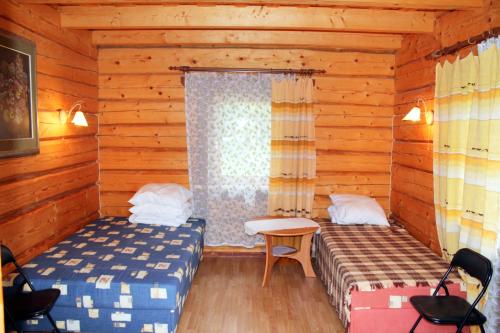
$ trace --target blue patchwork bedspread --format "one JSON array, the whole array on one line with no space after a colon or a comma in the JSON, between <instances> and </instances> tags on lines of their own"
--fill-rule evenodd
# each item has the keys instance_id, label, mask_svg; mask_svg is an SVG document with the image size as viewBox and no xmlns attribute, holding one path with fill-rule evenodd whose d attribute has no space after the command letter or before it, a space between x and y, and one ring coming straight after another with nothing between
<instances>
[{"instance_id":1,"label":"blue patchwork bedspread","mask_svg":"<svg viewBox=\"0 0 500 333\"><path fill-rule=\"evenodd\" d=\"M175 332L182 308L202 256L205 221L200 219L190 219L178 228L173 227L130 223L126 218L109 217L97 220L87 225L75 234L45 252L23 267L37 289L56 288L61 289L61 295L51 313L57 324L63 330L74 332L134 332L171 333ZM50 330L46 317L28 321L25 326L25 330ZM16 285L16 276L11 276L3 285Z\"/></svg>"}]
</instances>

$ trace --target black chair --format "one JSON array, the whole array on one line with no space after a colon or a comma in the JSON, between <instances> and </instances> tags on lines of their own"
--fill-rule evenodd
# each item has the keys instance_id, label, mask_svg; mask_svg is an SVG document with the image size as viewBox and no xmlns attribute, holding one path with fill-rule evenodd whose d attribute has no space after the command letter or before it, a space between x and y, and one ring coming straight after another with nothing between
<instances>
[{"instance_id":1,"label":"black chair","mask_svg":"<svg viewBox=\"0 0 500 333\"><path fill-rule=\"evenodd\" d=\"M49 312L57 300L60 294L60 289L48 289L36 291L27 276L22 269L17 263L12 253L8 247L1 245L1 253L2 267L8 264L12 263L15 267L17 271L23 279L22 282L14 292L6 291L4 294L4 303L6 318L13 326L17 332L22 333L22 330L19 326L17 322L34 318L42 315L47 317L53 327L55 332L60 333L60 332ZM23 288L26 283L31 288L31 292L24 292Z\"/></svg>"},{"instance_id":2,"label":"black chair","mask_svg":"<svg viewBox=\"0 0 500 333\"><path fill-rule=\"evenodd\" d=\"M422 318L434 324L441 325L453 325L457 326L457 333L460 333L464 326L480 325L481 332L485 333L483 325L487 320L485 316L475 308L478 303L483 296L490 282L493 273L491 261L484 256L464 247L455 253L449 268L439 283L432 296L414 296L410 298L410 302L420 315L409 333L413 333ZM477 297L471 305L464 299L457 296L450 296L447 288L445 282L448 276L455 268L462 268L466 273L480 281L482 285L482 289ZM439 288L443 288L445 292L445 296L438 296Z\"/></svg>"}]
</instances>

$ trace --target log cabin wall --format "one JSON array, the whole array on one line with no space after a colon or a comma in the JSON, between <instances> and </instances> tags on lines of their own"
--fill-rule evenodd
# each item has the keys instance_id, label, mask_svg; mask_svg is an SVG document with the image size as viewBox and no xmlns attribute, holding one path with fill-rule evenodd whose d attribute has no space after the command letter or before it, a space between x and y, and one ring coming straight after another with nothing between
<instances>
[{"instance_id":1,"label":"log cabin wall","mask_svg":"<svg viewBox=\"0 0 500 333\"><path fill-rule=\"evenodd\" d=\"M101 215L128 215L128 200L141 185L151 182L176 182L188 185L188 171L183 87L180 73L169 71L168 66L252 67L257 68L307 68L324 69L328 72L315 78L317 157L318 177L315 202L315 215L326 216L326 208L329 204L328 194L335 192L365 194L375 197L385 209L389 210L390 178L392 139L392 119L394 96L394 53L400 44L400 37L393 35L372 35L320 32L252 31L199 31L137 30L133 31L94 31L94 42L99 46L99 127Z\"/></svg>"},{"instance_id":2,"label":"log cabin wall","mask_svg":"<svg viewBox=\"0 0 500 333\"><path fill-rule=\"evenodd\" d=\"M91 44L90 32L65 30L59 24L59 13L49 6L37 5L22 5L12 0L2 0L0 7L0 28L30 40L36 43L39 130L40 140L40 153L32 156L0 159L0 241L10 247L21 262L24 262L78 229L82 225L98 216L99 203L97 182L98 178L97 152L97 49ZM83 110L89 123L89 127L77 127L71 124L60 124L58 109L68 110L76 100L82 100L85 104Z\"/></svg>"},{"instance_id":3,"label":"log cabin wall","mask_svg":"<svg viewBox=\"0 0 500 333\"><path fill-rule=\"evenodd\" d=\"M395 86L394 144L392 166L391 209L392 215L398 220L403 223L412 235L434 251L440 254L440 248L436 228L433 198L433 158L432 151L433 140L432 125L427 125L423 119L420 123L404 122L400 121L416 103L418 97L424 98L428 108L433 109L433 104L435 81L435 67L438 60L426 60L425 56L434 51L449 46L500 25L500 9L498 4L493 5L493 1L482 10L447 13L439 17L433 34L407 35L403 39L401 48L396 55ZM453 61L457 55L452 55L439 59ZM460 51L458 56L467 54L471 48Z\"/></svg>"}]
</instances>

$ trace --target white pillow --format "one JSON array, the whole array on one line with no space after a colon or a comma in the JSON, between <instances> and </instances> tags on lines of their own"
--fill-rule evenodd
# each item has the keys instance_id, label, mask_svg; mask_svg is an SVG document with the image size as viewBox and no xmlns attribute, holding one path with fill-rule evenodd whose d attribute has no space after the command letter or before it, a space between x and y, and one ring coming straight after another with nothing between
<instances>
[{"instance_id":1,"label":"white pillow","mask_svg":"<svg viewBox=\"0 0 500 333\"><path fill-rule=\"evenodd\" d=\"M169 183L165 184L153 184L144 185L129 201L132 205L138 205L150 203L176 207L180 206L191 199L193 195L191 192L181 185Z\"/></svg>"},{"instance_id":2,"label":"white pillow","mask_svg":"<svg viewBox=\"0 0 500 333\"><path fill-rule=\"evenodd\" d=\"M174 217L183 216L187 214L191 215L192 213L191 203L188 202L176 207L172 206L167 206L155 204L147 203L132 207L128 210L132 213L147 216L152 216L150 217L156 216L165 218L169 218Z\"/></svg>"},{"instance_id":3,"label":"white pillow","mask_svg":"<svg viewBox=\"0 0 500 333\"><path fill-rule=\"evenodd\" d=\"M191 215L186 215L181 217L177 217L173 218L169 217L150 217L136 214L132 214L129 218L129 221L133 223L148 224L154 224L177 227L185 223Z\"/></svg>"},{"instance_id":4,"label":"white pillow","mask_svg":"<svg viewBox=\"0 0 500 333\"><path fill-rule=\"evenodd\" d=\"M365 224L389 226L384 210L382 208L375 199L365 197L361 198L354 198L342 200L337 200L335 204L327 208L332 222L343 225L358 224Z\"/></svg>"},{"instance_id":5,"label":"white pillow","mask_svg":"<svg viewBox=\"0 0 500 333\"><path fill-rule=\"evenodd\" d=\"M362 201L363 200L372 200L372 198L367 196L362 195L348 194L331 194L329 196L333 204L339 203L347 201L356 200Z\"/></svg>"}]
</instances>

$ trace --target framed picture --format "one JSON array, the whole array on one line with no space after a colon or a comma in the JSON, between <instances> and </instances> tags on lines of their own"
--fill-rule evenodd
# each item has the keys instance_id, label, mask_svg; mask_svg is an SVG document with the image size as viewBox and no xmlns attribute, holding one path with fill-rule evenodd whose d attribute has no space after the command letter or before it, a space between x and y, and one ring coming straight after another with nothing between
<instances>
[{"instance_id":1,"label":"framed picture","mask_svg":"<svg viewBox=\"0 0 500 333\"><path fill-rule=\"evenodd\" d=\"M33 42L7 32L0 30L0 157L8 157L35 154L39 152L37 113L36 64L36 48Z\"/></svg>"}]
</instances>

